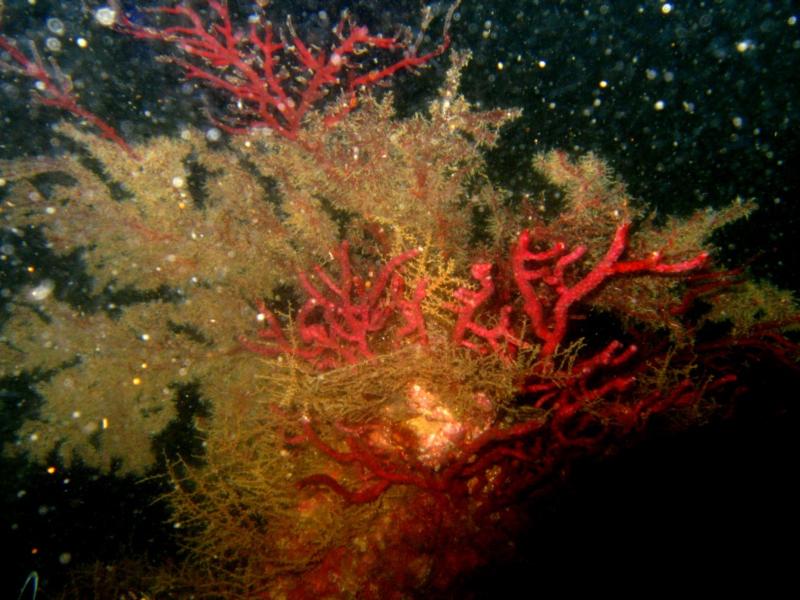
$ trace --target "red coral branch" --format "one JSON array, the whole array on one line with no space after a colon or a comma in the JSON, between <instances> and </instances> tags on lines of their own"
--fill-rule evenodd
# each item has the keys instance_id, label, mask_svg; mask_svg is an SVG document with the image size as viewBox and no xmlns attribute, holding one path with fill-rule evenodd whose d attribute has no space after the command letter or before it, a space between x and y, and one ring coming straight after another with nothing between
<instances>
[{"instance_id":1,"label":"red coral branch","mask_svg":"<svg viewBox=\"0 0 800 600\"><path fill-rule=\"evenodd\" d=\"M340 427L349 451L340 451L323 441L312 427L309 419L302 418L302 434L286 439L287 443L293 445L308 443L340 465L356 465L367 478L366 483L354 490L350 490L334 477L326 474L315 474L304 478L298 482L298 487L320 486L327 487L350 503L363 503L373 501L394 485L409 485L429 492L457 497L463 495L466 481L494 466L509 461L534 460L534 454L523 447L516 449L508 447L516 442L526 440L543 428L545 422L534 419L505 428L491 428L464 446L443 468L433 469L420 464L415 458L415 440L397 431L395 436L390 436L395 442L406 439L401 450L387 451L371 443L369 433L374 430L384 432L391 429L390 425L361 426L354 428Z\"/></svg>"},{"instance_id":2,"label":"red coral branch","mask_svg":"<svg viewBox=\"0 0 800 600\"><path fill-rule=\"evenodd\" d=\"M678 274L701 269L707 262L709 254L702 252L691 259L677 263L664 264L661 253L654 253L643 259L622 262L621 258L627 248L630 223L622 223L617 228L612 242L603 258L585 275L572 285L567 282L566 269L581 258L586 252L585 246L578 246L567 254L563 244L556 244L550 252L536 253L530 251L530 232L524 230L512 252L512 265L514 278L524 302L523 307L532 324L533 331L542 343L541 354L547 358L553 355L565 337L571 308L609 279L619 275L666 274ZM542 299L545 295L537 289L537 281L556 293L556 300L546 308ZM528 263L536 263L536 268L527 267Z\"/></svg>"},{"instance_id":3,"label":"red coral branch","mask_svg":"<svg viewBox=\"0 0 800 600\"><path fill-rule=\"evenodd\" d=\"M258 303L259 317L267 326L259 331L260 343L241 338L241 343L251 351L267 356L292 355L309 362L318 369L329 369L375 357L371 345L372 335L382 331L393 316L399 316L403 322L394 334L395 341L411 338L422 344L427 344L427 334L421 304L425 297L426 280L419 281L411 298L407 299L404 293L404 281L398 271L402 265L420 254L418 249L409 250L389 260L381 269L374 281L366 281L353 274L349 254L349 245L345 240L335 253L340 268L338 282L318 266L314 270L323 287L314 284L308 274L301 272L298 276L301 286L308 298L297 315L296 340L289 341L277 318L262 301Z\"/></svg>"},{"instance_id":4,"label":"red coral branch","mask_svg":"<svg viewBox=\"0 0 800 600\"><path fill-rule=\"evenodd\" d=\"M495 291L491 264L479 263L473 266L472 275L480 284L477 290L461 288L455 292L457 318L452 337L457 344L482 353L494 353L512 359L517 350L536 342L540 343L541 362L523 383L522 389L533 406L551 414L553 435L561 448L577 445L593 446L606 431L605 421L616 413L627 414L626 421L631 427L646 405L625 405L622 395L635 384L634 368L622 369L639 350L635 345L626 346L615 340L594 355L558 369L554 363L554 355L564 340L573 308L607 281L615 277L647 274L672 275L694 272L706 265L709 256L704 251L689 260L666 264L659 252L642 259L622 260L627 249L630 223L622 223L617 228L607 252L588 272L576 278L571 272L587 252L583 244L569 250L563 242L555 242L545 251L531 251L531 232L523 230L511 252L511 267L514 281L522 301L522 310L527 317L531 341L523 339L525 332L522 326L512 327L512 303L500 306L495 324L487 327L478 320L493 298ZM599 407L610 407L608 415Z\"/></svg>"},{"instance_id":5,"label":"red coral branch","mask_svg":"<svg viewBox=\"0 0 800 600\"><path fill-rule=\"evenodd\" d=\"M313 51L294 32L289 22L291 40L276 41L272 24L261 19L252 21L247 32L234 29L226 1L207 0L213 20L207 24L194 9L184 5L154 8L150 11L176 17L184 23L160 28L146 27L134 23L120 10L116 29L136 38L166 42L179 48L190 60L171 57L167 59L182 68L187 79L197 79L225 93L233 102L233 113L217 123L229 132L240 133L254 127L266 127L291 140L296 139L305 115L320 103L333 88L340 88L343 92L342 102L325 118L325 126L333 126L357 106L359 92L393 76L398 71L423 65L444 52L450 43L447 33L439 46L427 54L418 55L414 47L399 38L371 35L366 27L356 25L345 15L334 30L337 41L328 51ZM371 50L403 53L402 57L385 67L358 74L361 64L355 57Z\"/></svg>"},{"instance_id":6,"label":"red coral branch","mask_svg":"<svg viewBox=\"0 0 800 600\"><path fill-rule=\"evenodd\" d=\"M98 129L103 137L112 141L124 149L132 157L137 158L135 152L110 124L79 104L74 92L71 81L60 70L54 62L49 72L35 46L31 43L32 58L28 57L9 40L0 34L0 48L9 55L12 62L5 62L0 60L0 70L14 72L35 81L34 92L34 97L39 103L66 111L81 119L85 120Z\"/></svg>"},{"instance_id":7,"label":"red coral branch","mask_svg":"<svg viewBox=\"0 0 800 600\"><path fill-rule=\"evenodd\" d=\"M393 486L411 486L428 493L446 497L456 504L470 496L483 514L489 514L514 501L517 495L542 485L556 470L568 468L579 452L591 452L642 427L650 415L661 413L673 407L686 407L696 404L705 394L736 382L736 376L727 374L699 386L687 378L667 390L653 392L642 398L600 402L607 393L627 391L633 382L632 378L616 378L602 389L588 390L585 395L564 393L561 397L567 401L536 417L505 427L494 424L472 440L464 443L443 463L434 467L422 464L416 458L417 447L413 438L394 430L392 424L361 425L353 428L338 426L348 450L338 450L320 437L306 417L301 419L302 434L285 438L288 445L308 443L337 464L355 467L353 479L362 482L354 490L343 484L339 478L323 473L307 476L298 482L298 488L326 487L350 504L368 503L377 499ZM593 371L622 364L629 356L628 350L618 351L621 345L613 343L596 357L583 364ZM372 441L374 432L376 440L393 440L391 447Z\"/></svg>"},{"instance_id":8,"label":"red coral branch","mask_svg":"<svg viewBox=\"0 0 800 600\"><path fill-rule=\"evenodd\" d=\"M586 246L580 245L568 251L564 242L556 242L548 250L537 252L530 250L531 234L529 230L522 231L511 253L511 262L513 277L523 302L523 310L529 320L533 336L541 343L540 355L549 359L563 342L573 307L610 279L618 276L655 274L672 275L696 271L707 264L708 256L704 251L689 260L673 263L664 263L661 253L654 253L643 259L626 261L620 260L627 249L630 223L623 223L617 228L608 251L590 271L575 281L570 282L569 271L586 253ZM520 332L512 331L510 323L511 306L501 307L499 321L490 329L475 320L495 292L490 265L481 263L473 266L472 275L480 284L479 291L461 288L454 294L458 304L453 308L457 313L457 323L452 337L457 344L474 350L510 355L524 345Z\"/></svg>"},{"instance_id":9,"label":"red coral branch","mask_svg":"<svg viewBox=\"0 0 800 600\"><path fill-rule=\"evenodd\" d=\"M474 320L482 307L494 295L495 289L492 273L493 266L489 263L475 263L471 269L471 275L480 283L480 287L477 291L466 288L458 288L454 293L454 297L459 304L449 304L449 308L457 313L457 319L454 327L453 338L456 343L481 354L494 353L502 357L513 355L515 349L525 346L523 341L511 331L510 322L511 306L505 306L501 308L499 318L496 324L491 327L482 326ZM481 339L485 344L474 342L469 339L469 334Z\"/></svg>"}]
</instances>

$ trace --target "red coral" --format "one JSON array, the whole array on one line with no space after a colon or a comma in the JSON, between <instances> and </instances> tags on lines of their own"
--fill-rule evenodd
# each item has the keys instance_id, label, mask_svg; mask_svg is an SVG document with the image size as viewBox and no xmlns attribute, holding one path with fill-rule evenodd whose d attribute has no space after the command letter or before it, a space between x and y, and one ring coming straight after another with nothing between
<instances>
[{"instance_id":1,"label":"red coral","mask_svg":"<svg viewBox=\"0 0 800 600\"><path fill-rule=\"evenodd\" d=\"M299 281L308 298L297 314L296 339L287 338L277 318L262 301L258 301L259 317L267 326L259 331L260 342L253 342L243 337L240 341L249 350L266 356L291 355L309 362L322 371L374 357L372 337L386 328L392 316L400 317L404 323L394 333L395 341L412 338L423 344L427 344L427 333L421 308L421 304L425 296L426 280L419 280L410 299L405 298L405 283L397 269L420 253L417 249L407 251L389 260L371 282L353 274L349 254L349 245L345 240L336 252L339 268L339 280L335 281L319 266L314 271L324 287L317 287L305 272L298 273Z\"/></svg>"},{"instance_id":2,"label":"red coral","mask_svg":"<svg viewBox=\"0 0 800 600\"><path fill-rule=\"evenodd\" d=\"M0 70L13 72L36 81L34 97L39 103L66 111L88 122L99 130L103 137L112 141L122 148L131 156L136 158L136 154L120 135L112 125L79 104L70 79L61 72L56 63L52 62L50 70L46 67L34 44L31 42L31 58L27 56L14 45L11 41L0 34L0 49L9 55L11 62L0 61Z\"/></svg>"},{"instance_id":3,"label":"red coral","mask_svg":"<svg viewBox=\"0 0 800 600\"><path fill-rule=\"evenodd\" d=\"M541 345L540 355L549 359L563 342L573 307L610 279L621 276L656 274L667 275L682 274L698 270L707 264L708 256L704 251L689 260L673 263L664 263L661 253L654 253L643 259L623 261L622 257L627 249L630 223L622 223L618 227L606 253L592 269L575 281L569 275L570 268L584 256L587 247L580 245L569 251L563 242L554 242L548 250L536 252L530 250L531 233L526 230L521 233L511 253L512 273L533 335ZM495 292L490 263L480 263L473 266L472 275L481 284L478 291L461 288L454 295L458 303L452 307L458 314L453 336L454 343L484 353L492 352L506 356L513 356L517 349L526 345L519 331L514 331L511 326L512 305L503 306L495 325L489 328L475 320Z\"/></svg>"},{"instance_id":4,"label":"red coral","mask_svg":"<svg viewBox=\"0 0 800 600\"><path fill-rule=\"evenodd\" d=\"M532 251L529 231L522 232L511 252L511 267L524 312L530 322L530 341L525 340L523 325L512 325L513 304L500 305L493 325L483 325L479 320L492 305L495 288L490 263L476 263L471 272L480 285L479 289L458 288L452 308L457 314L453 335L454 342L479 353L494 353L510 360L518 349L540 343L542 360L525 380L519 390L542 416L504 428L489 423L458 429L473 432L434 466L420 461L420 439L401 425L378 423L354 428L338 425L349 450L341 452L321 439L305 416L302 434L291 439L291 443L309 443L338 463L356 466L363 485L353 491L328 474L315 474L303 480L301 484L327 487L352 504L373 501L393 485L409 485L436 493L457 496L479 488L504 497L510 492L498 482L517 469L511 463L526 462L529 471L506 482L514 490L542 479L561 461L567 448L596 446L607 436L624 434L644 422L649 414L699 399L701 391L688 380L664 392L653 392L638 400L627 394L635 382L635 367L627 365L638 349L614 340L594 355L558 368L551 359L565 337L571 309L612 277L653 274L669 275L695 272L707 263L707 253L676 263L665 263L658 253L639 260L621 260L628 246L629 223L619 225L608 250L598 263L578 278L568 272L587 252L583 245L570 251L559 241L541 253ZM325 287L323 292L302 273L299 282L309 297L297 316L298 346L287 339L276 317L263 305L258 306L268 326L260 332L261 343L242 341L249 349L267 355L290 354L312 362L317 368L329 368L373 357L369 338L386 328L391 316L400 314L406 323L395 331L398 339L413 334L423 343L428 340L421 308L426 282L420 282L411 299L405 299L399 266L419 253L413 249L387 262L370 288L353 275L346 241L337 252L340 274L337 282L318 267L315 272ZM478 485L474 481L486 481L490 470L495 472L492 486ZM715 385L730 383L734 377L722 377Z\"/></svg>"},{"instance_id":5,"label":"red coral","mask_svg":"<svg viewBox=\"0 0 800 600\"><path fill-rule=\"evenodd\" d=\"M406 489L384 499L396 503L391 520L383 521L365 539L373 553L349 553L349 568L378 583L375 597L404 584L413 588L421 579L412 576L424 537L430 535L430 555L437 566L435 585L446 586L460 571L480 563L504 537L503 523L521 513L513 509L535 492L544 491L567 473L580 457L608 451L633 432L641 431L650 418L676 408L694 412L703 398L721 392L734 399L742 390L742 384L730 371L730 353L718 365L716 361L727 348L740 353L772 354L773 362L796 368L797 345L785 339L772 326L742 340L743 348L727 340L671 352L642 338L637 346L613 339L600 350L572 361L559 361L557 349L564 341L571 312L605 282L621 276L672 275L700 278L700 294L712 293L717 279L697 275L709 258L702 252L687 260L669 263L658 253L642 259L622 260L628 245L629 223L618 226L608 249L595 265L575 273L586 248L569 249L558 241L540 253L531 249L530 233L522 232L511 252L511 270L520 301L498 305L491 264L479 262L471 267L478 289L460 288L455 293L455 341L474 352L497 354L509 362L518 349L541 345L541 359L521 380L519 402L528 406L529 413L519 413L513 422L504 422L498 409L479 392L473 395L478 411L466 411L458 422L436 395L410 381L406 409L415 416L399 423L377 413L371 423L316 423L306 413L300 417L297 430L284 438L286 446L312 448L324 460L318 471L297 481L305 499L330 492L349 505L377 502L394 486ZM428 340L420 304L426 295L423 281L408 299L399 268L418 253L414 249L389 260L370 287L353 274L346 242L338 249L339 280L316 268L322 289L302 273L299 282L309 297L297 317L298 348L290 343L273 314L261 306L267 324L260 343L244 342L249 348L266 355L292 354L324 369L372 357L376 351L371 342L389 331ZM384 556L387 535L399 539L391 551L408 557L387 571ZM639 376L656 365L670 363L672 376L649 380ZM426 430L416 430L412 424L427 417ZM389 325L395 316L405 319L404 324ZM520 323L526 318L531 322L527 329ZM699 357L693 352L705 350L707 356ZM435 452L425 446L432 439Z\"/></svg>"},{"instance_id":6,"label":"red coral","mask_svg":"<svg viewBox=\"0 0 800 600\"><path fill-rule=\"evenodd\" d=\"M183 69L187 78L201 80L211 87L223 92L230 98L235 115L228 116L219 125L230 132L243 132L255 127L266 127L289 139L296 139L305 115L322 100L332 88L343 88L343 99L325 119L326 126L334 125L357 106L359 92L389 78L400 70L421 66L445 51L449 44L447 29L452 11L448 14L443 42L431 52L419 56L415 47L398 38L370 34L366 27L356 25L345 15L333 31L338 41L329 51L312 51L298 36L289 23L291 40L277 39L272 24L253 18L247 32L234 29L226 2L207 0L213 19L211 23L205 22L198 12L188 6L158 7L150 11L180 18L179 24L158 28L141 26L132 22L121 10L116 28L136 38L161 41L177 46L190 60L167 58ZM360 73L361 64L355 57L371 50L403 54L387 66Z\"/></svg>"}]
</instances>

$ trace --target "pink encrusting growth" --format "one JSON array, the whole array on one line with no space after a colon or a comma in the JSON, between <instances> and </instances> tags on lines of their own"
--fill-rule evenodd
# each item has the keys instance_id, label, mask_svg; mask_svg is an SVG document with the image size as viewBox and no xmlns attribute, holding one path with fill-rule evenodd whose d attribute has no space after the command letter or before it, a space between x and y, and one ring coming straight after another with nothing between
<instances>
[{"instance_id":1,"label":"pink encrusting growth","mask_svg":"<svg viewBox=\"0 0 800 600\"><path fill-rule=\"evenodd\" d=\"M341 90L342 97L324 119L326 126L333 126L357 106L360 92L388 79L400 70L421 66L444 52L449 45L447 30L452 9L446 22L444 38L440 45L428 53L418 54L415 47L402 39L371 34L366 27L357 25L345 14L333 31L336 41L328 51L309 48L288 23L289 35L281 35L264 19L253 19L246 31L235 29L226 2L208 0L212 23L207 23L196 10L184 5L153 8L150 12L178 18L178 23L159 28L135 24L120 10L117 29L136 38L165 42L178 48L187 58L167 57L169 61L182 68L187 79L203 80L208 86L224 93L231 102L230 114L216 122L229 132L242 133L257 127L266 127L289 139L295 140L302 127L304 117L333 90ZM364 72L359 56L371 51L383 51L392 57L387 65Z\"/></svg>"}]
</instances>

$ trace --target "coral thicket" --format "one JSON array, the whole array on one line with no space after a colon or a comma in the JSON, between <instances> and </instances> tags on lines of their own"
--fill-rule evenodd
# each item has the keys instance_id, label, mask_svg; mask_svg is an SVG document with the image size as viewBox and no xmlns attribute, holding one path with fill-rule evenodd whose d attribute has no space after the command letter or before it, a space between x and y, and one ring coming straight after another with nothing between
<instances>
[{"instance_id":1,"label":"coral thicket","mask_svg":"<svg viewBox=\"0 0 800 600\"><path fill-rule=\"evenodd\" d=\"M389 93L375 98L358 88L359 107L310 110L276 126L249 127L218 142L191 128L121 150L115 139L63 124L56 133L66 151L56 157L3 162L3 224L21 241L44 238L50 262L72 256L82 275L76 280L31 261L28 284L11 299L4 323L0 367L5 378L26 378L39 400L4 451L39 461L79 462L110 472L144 475L162 458L163 437L179 416L174 399L190 385L208 408L191 416L195 451L168 460L174 526L184 534L191 560L150 582L156 592L209 597L387 597L387 593L444 590L463 573L485 562L512 537L531 498L561 481L576 462L611 453L654 428L698 424L724 412L750 385L742 356L752 368L767 364L796 376L798 348L786 335L797 323L797 306L791 294L715 264L714 232L756 210L755 202L740 200L719 210L662 218L651 216L600 157L552 151L537 156L530 167L563 198L555 208L531 196L521 199L493 182L483 157L520 113L514 110L477 110L457 90L467 55L454 53L446 80L425 113L399 119ZM163 33L140 28L137 37L165 40Z\"/></svg>"}]
</instances>

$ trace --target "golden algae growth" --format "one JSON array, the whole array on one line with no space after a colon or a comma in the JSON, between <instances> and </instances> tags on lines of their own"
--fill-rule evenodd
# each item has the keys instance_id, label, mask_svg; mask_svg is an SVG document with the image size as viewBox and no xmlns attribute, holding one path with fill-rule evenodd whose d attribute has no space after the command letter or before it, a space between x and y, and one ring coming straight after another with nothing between
<instances>
[{"instance_id":1,"label":"golden algae growth","mask_svg":"<svg viewBox=\"0 0 800 600\"><path fill-rule=\"evenodd\" d=\"M451 233L468 230L471 207L485 191L467 197L466 182L478 190L486 189L479 148L495 141L497 128L514 116L513 112L474 113L454 90L458 72L455 68L431 116L395 120L390 99L369 100L337 129L323 129L321 122L311 121L298 144L262 131L232 138L226 145L209 143L201 133L187 129L176 139L158 138L135 149L139 159L133 159L111 142L68 125L59 130L74 151L53 159L28 159L2 164L7 190L2 219L21 234L32 227L43 231L54 254L79 256L91 280L82 291L92 306L73 307L60 289L40 299L32 291L49 277L31 264L31 286L15 303L4 330L2 362L6 376L40 369L49 373L36 387L45 399L38 416L24 425L16 450L30 452L41 460L56 448L68 463L75 457L105 469L118 459L123 471L140 471L152 462L148 441L174 417L171 384L199 381L204 394L213 389L228 401L247 390L264 367L236 341L255 325L254 300L295 286L296 273L328 258L339 240L346 239L375 266L385 254L403 243L425 244L425 255L410 268L430 278L430 311L445 314L433 304L444 302L458 281L455 264L464 270L469 259L465 238Z\"/></svg>"},{"instance_id":2,"label":"golden algae growth","mask_svg":"<svg viewBox=\"0 0 800 600\"><path fill-rule=\"evenodd\" d=\"M650 217L598 156L538 155L531 167L564 195L558 212L493 185L482 154L519 112L475 110L457 90L466 55L455 54L445 82L426 113L398 119L390 95L362 98L360 108L329 128L322 113L310 113L295 138L256 129L216 143L193 129L133 146L134 158L109 140L66 124L57 131L68 151L57 157L2 163L4 225L21 237L40 231L54 256L75 256L87 275L76 294L36 263L29 264L30 286L14 297L3 329L0 365L4 377L27 376L42 401L4 451L44 462L55 452L66 465L78 461L108 472L143 474L158 460L153 442L176 417L175 390L192 384L211 409L192 423L203 450L169 465L174 526L185 533L190 561L155 578L156 593L215 598L275 597L380 597L387 590L445 589L460 573L479 564L517 522L512 508L529 492L559 480L578 456L606 452L645 427L651 415L699 417L703 405L723 400L733 384L722 347L705 346L720 362L704 362L693 335L705 321L727 322L744 347L756 349L796 320L797 306L790 294L761 283L735 281L740 273L707 270L713 232L755 210L752 202L660 220ZM313 351L330 348L331 343L369 345L356 361L343 352L321 369ZM580 324L604 316L618 329L610 339L597 341ZM562 325L569 328L549 351L545 340ZM425 338L405 335L408 324L424 325ZM691 303L704 301L703 314L687 318ZM788 341L779 359L796 360Z\"/></svg>"}]
</instances>

